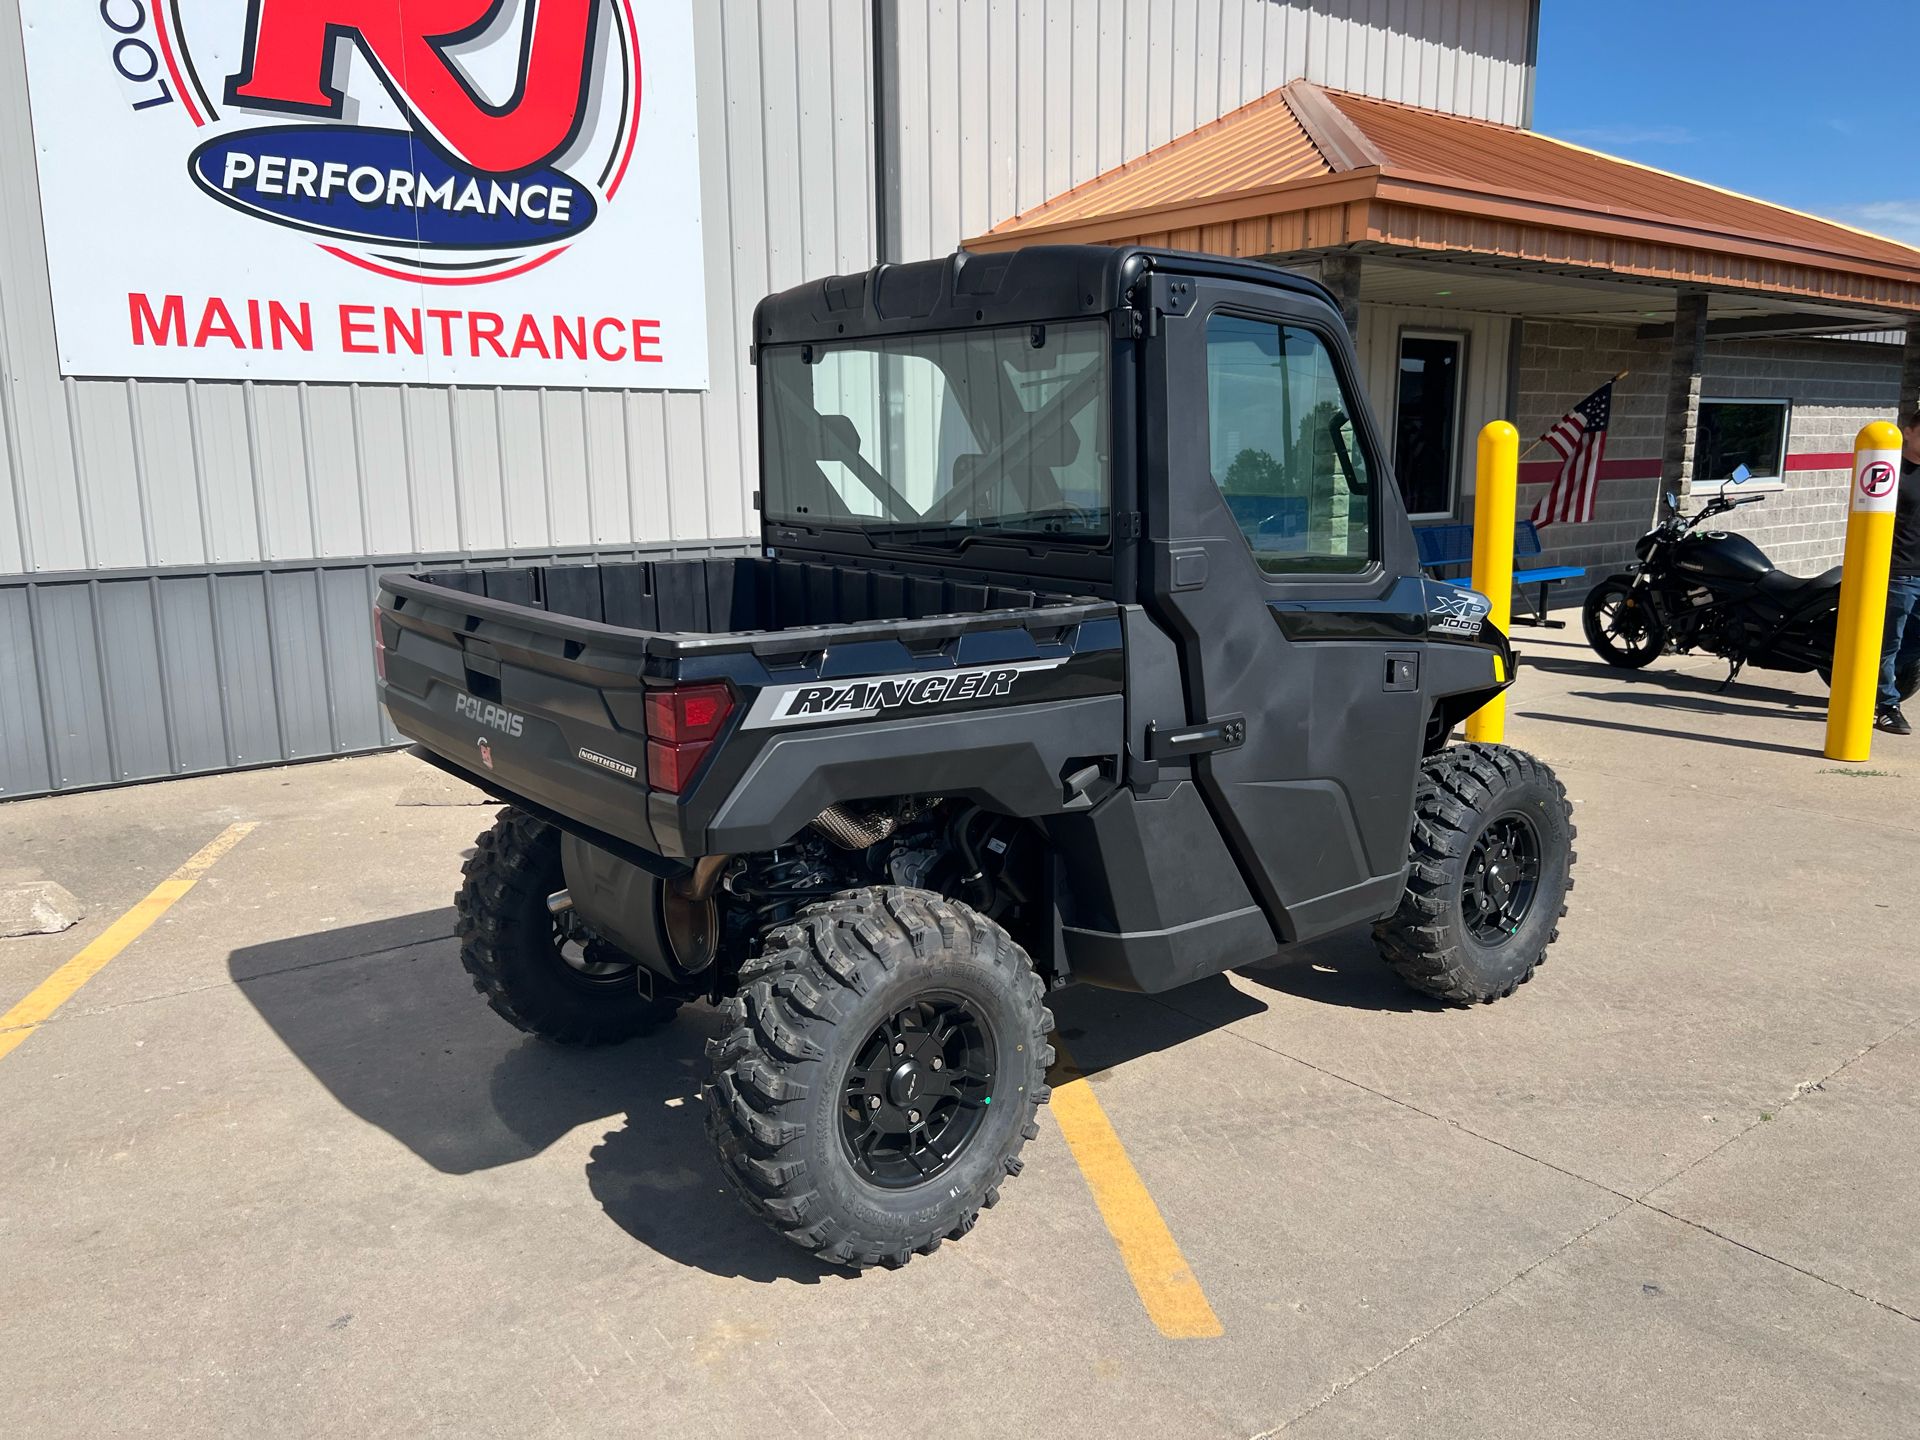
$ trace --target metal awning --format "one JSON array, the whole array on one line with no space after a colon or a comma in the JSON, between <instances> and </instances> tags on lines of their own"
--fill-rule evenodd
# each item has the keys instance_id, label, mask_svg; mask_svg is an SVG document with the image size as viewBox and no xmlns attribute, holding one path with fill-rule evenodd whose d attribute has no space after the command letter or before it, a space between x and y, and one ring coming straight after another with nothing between
<instances>
[{"instance_id":1,"label":"metal awning","mask_svg":"<svg viewBox=\"0 0 1920 1440\"><path fill-rule=\"evenodd\" d=\"M1920 316L1920 250L1846 226L1528 131L1295 82L967 241L969 250L1001 250L1042 242L1148 244L1227 255L1291 260L1344 252L1364 259L1368 299L1386 298L1374 278L1413 293L1454 288L1431 280L1443 267L1482 292L1488 309L1626 320L1670 310L1674 288L1714 293L1714 314L1762 323L1768 315L1831 317L1834 330Z\"/></svg>"}]
</instances>

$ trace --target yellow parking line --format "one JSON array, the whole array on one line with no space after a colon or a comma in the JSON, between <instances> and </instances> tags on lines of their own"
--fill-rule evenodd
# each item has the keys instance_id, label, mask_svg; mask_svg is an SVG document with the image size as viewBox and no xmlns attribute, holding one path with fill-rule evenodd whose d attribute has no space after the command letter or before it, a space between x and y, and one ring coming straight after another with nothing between
<instances>
[{"instance_id":1,"label":"yellow parking line","mask_svg":"<svg viewBox=\"0 0 1920 1440\"><path fill-rule=\"evenodd\" d=\"M239 822L229 826L6 1013L0 1016L0 1059L19 1046L65 1002L193 888L206 871L256 827L257 822Z\"/></svg>"},{"instance_id":2,"label":"yellow parking line","mask_svg":"<svg viewBox=\"0 0 1920 1440\"><path fill-rule=\"evenodd\" d=\"M1179 1339L1219 1337L1222 1326L1091 1087L1056 1036L1058 1059L1051 1108L1150 1318L1165 1337Z\"/></svg>"}]
</instances>

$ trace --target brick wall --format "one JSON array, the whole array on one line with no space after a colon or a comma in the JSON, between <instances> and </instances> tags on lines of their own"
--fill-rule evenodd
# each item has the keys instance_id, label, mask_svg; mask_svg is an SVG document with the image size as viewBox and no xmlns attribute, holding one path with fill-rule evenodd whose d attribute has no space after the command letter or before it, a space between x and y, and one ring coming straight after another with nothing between
<instances>
[{"instance_id":1,"label":"brick wall","mask_svg":"<svg viewBox=\"0 0 1920 1440\"><path fill-rule=\"evenodd\" d=\"M1543 320L1522 324L1515 422L1526 446L1607 377L1625 369L1631 373L1616 385L1607 460L1643 478L1602 479L1595 521L1582 525L1551 525L1541 532L1546 551L1541 563L1585 566L1588 575L1555 590L1556 605L1577 601L1586 588L1631 559L1634 541L1651 526L1661 488L1657 474L1661 458L1670 340L1640 340L1635 329ZM1848 341L1760 340L1708 342L1700 392L1715 398L1792 400L1788 455L1848 455L1859 427L1875 418L1890 418L1897 402L1901 355L1897 348ZM1722 527L1750 534L1782 568L1807 575L1839 563L1843 549L1849 468L1788 471L1785 488L1727 518ZM1523 482L1518 511L1524 518L1548 487ZM1543 446L1530 459L1558 459Z\"/></svg>"},{"instance_id":2,"label":"brick wall","mask_svg":"<svg viewBox=\"0 0 1920 1440\"><path fill-rule=\"evenodd\" d=\"M1839 466L1813 470L1789 470L1784 491L1773 492L1765 502L1733 513L1717 524L1750 536L1782 570L1810 575L1840 563L1844 547L1852 449L1859 429L1871 420L1892 418L1897 404L1901 353L1891 347L1858 342L1769 340L1709 343L1703 368L1703 394L1719 398L1792 400L1788 456L1847 455ZM1699 504L1712 490L1696 483L1694 502Z\"/></svg>"},{"instance_id":3,"label":"brick wall","mask_svg":"<svg viewBox=\"0 0 1920 1440\"><path fill-rule=\"evenodd\" d=\"M1622 370L1630 372L1616 384L1606 459L1615 466L1632 465L1644 479L1602 479L1593 523L1548 525L1540 534L1546 551L1539 564L1586 566L1587 576L1555 590L1556 604L1581 597L1588 587L1632 558L1633 542L1652 525L1662 447L1668 341L1641 341L1633 328L1541 320L1525 322L1521 328L1515 421L1525 454L1517 512L1524 518L1550 487L1545 483L1524 483L1529 465L1559 459L1553 450L1541 445L1528 456L1525 448L1596 387Z\"/></svg>"}]
</instances>

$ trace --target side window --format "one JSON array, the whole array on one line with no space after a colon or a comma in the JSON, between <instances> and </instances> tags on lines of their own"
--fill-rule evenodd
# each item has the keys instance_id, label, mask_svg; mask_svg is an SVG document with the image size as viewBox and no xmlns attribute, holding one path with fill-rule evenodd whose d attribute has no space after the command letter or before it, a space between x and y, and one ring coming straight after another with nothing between
<instances>
[{"instance_id":1,"label":"side window","mask_svg":"<svg viewBox=\"0 0 1920 1440\"><path fill-rule=\"evenodd\" d=\"M1364 456L1330 352L1316 335L1305 328L1217 313L1206 324L1211 473L1262 571L1275 575L1345 573L1363 571L1373 560L1372 490Z\"/></svg>"}]
</instances>

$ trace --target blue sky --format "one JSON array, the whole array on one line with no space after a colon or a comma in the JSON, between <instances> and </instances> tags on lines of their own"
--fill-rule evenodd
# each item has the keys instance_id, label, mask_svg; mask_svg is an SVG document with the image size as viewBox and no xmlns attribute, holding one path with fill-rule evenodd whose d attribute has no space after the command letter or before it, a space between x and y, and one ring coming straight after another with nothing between
<instances>
[{"instance_id":1,"label":"blue sky","mask_svg":"<svg viewBox=\"0 0 1920 1440\"><path fill-rule=\"evenodd\" d=\"M1543 0L1534 124L1539 131L1920 245L1920 0L1612 0L1601 6ZM1885 57L1881 76L1856 78L1846 72L1855 50Z\"/></svg>"}]
</instances>

